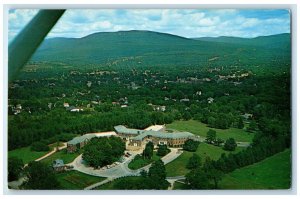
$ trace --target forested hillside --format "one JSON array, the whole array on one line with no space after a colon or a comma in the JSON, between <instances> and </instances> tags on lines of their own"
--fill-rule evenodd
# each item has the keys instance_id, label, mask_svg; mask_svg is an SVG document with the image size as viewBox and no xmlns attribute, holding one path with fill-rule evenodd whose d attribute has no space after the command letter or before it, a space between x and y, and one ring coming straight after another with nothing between
<instances>
[{"instance_id":1,"label":"forested hillside","mask_svg":"<svg viewBox=\"0 0 300 199\"><path fill-rule=\"evenodd\" d=\"M134 128L144 128L152 124L164 124L171 123L175 120L185 120L194 119L202 122L210 127L222 129L227 129L231 127L243 128L250 133L262 132L275 137L284 136L289 140L290 130L290 67L291 62L289 34L255 38L256 43L241 42L241 38L231 42L199 41L162 33L146 31L125 31L110 33L98 33L77 39L55 38L44 41L29 63L24 68L17 79L9 85L8 102L8 126L9 150L31 145L33 142L42 140L50 143L60 139L66 134L82 134L90 132L112 130L114 125L122 124ZM80 112L71 112L72 108L77 108Z\"/></svg>"},{"instance_id":2,"label":"forested hillside","mask_svg":"<svg viewBox=\"0 0 300 199\"><path fill-rule=\"evenodd\" d=\"M78 66L83 66L99 64L106 64L110 65L117 61L119 66L138 66L140 65L149 67L158 66L175 66L182 67L194 65L200 66L209 62L226 65L231 64L248 64L251 60L251 64L267 62L283 62L286 57L290 54L290 49L289 34L277 35L250 39L221 37L217 38L190 39L169 34L146 31L121 31L117 32L96 33L82 38L55 38L45 40L34 55L31 61L56 62L61 62ZM273 49L281 49L279 51Z\"/></svg>"}]
</instances>

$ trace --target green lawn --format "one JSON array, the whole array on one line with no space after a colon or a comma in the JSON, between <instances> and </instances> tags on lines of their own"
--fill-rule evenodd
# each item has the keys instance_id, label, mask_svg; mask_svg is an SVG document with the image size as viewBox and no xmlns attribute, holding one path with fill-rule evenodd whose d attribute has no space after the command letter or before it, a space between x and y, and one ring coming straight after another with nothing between
<instances>
[{"instance_id":1,"label":"green lawn","mask_svg":"<svg viewBox=\"0 0 300 199\"><path fill-rule=\"evenodd\" d=\"M102 186L97 187L96 189L99 190L120 190L122 189L115 185L118 183L123 182L129 182L129 183L138 181L139 184L139 180L140 181L142 180L140 179L144 177L129 176L131 177L126 177L117 179L115 180L102 185Z\"/></svg>"},{"instance_id":2,"label":"green lawn","mask_svg":"<svg viewBox=\"0 0 300 199\"><path fill-rule=\"evenodd\" d=\"M67 151L68 150L64 149L60 151L55 153L48 157L40 161L45 163L47 163L45 164L51 165L53 161L57 159L61 159L63 160L65 164L71 163L76 157L80 155L80 153L79 152L73 153L67 153Z\"/></svg>"},{"instance_id":3,"label":"green lawn","mask_svg":"<svg viewBox=\"0 0 300 199\"><path fill-rule=\"evenodd\" d=\"M35 161L34 160L39 158L48 153L48 151L46 152L41 152L31 151L30 149L30 145L29 147L25 147L9 151L8 152L8 157L16 157L22 159L25 165L31 161Z\"/></svg>"},{"instance_id":4,"label":"green lawn","mask_svg":"<svg viewBox=\"0 0 300 199\"><path fill-rule=\"evenodd\" d=\"M217 133L217 137L222 139L225 140L231 137L235 139L236 141L245 142L251 142L254 136L254 134L253 133L249 133L242 129L233 128L225 129L226 130L211 128L209 126L208 128L206 124L193 120L188 120L190 121L176 121L170 124L166 124L167 129L171 129L181 131L187 131L199 136L206 137L206 135L209 129L214 129Z\"/></svg>"},{"instance_id":5,"label":"green lawn","mask_svg":"<svg viewBox=\"0 0 300 199\"><path fill-rule=\"evenodd\" d=\"M16 157L22 159L24 163L25 164L30 163L28 162L33 161L43 156L48 153L48 152L54 150L52 149L58 145L55 143L49 145L50 149L49 151L40 152L32 151L30 150L30 146L26 147L19 148L14 150L8 151L8 157ZM59 146L61 146L64 144L61 142L60 141Z\"/></svg>"},{"instance_id":6,"label":"green lawn","mask_svg":"<svg viewBox=\"0 0 300 199\"><path fill-rule=\"evenodd\" d=\"M291 185L291 150L286 150L283 152L279 153L260 162L234 171L224 176L220 184L220 189L289 189Z\"/></svg>"},{"instance_id":7,"label":"green lawn","mask_svg":"<svg viewBox=\"0 0 300 199\"><path fill-rule=\"evenodd\" d=\"M186 168L186 165L193 153L193 152L184 151L178 158L166 165L167 176L179 176L187 174L190 170ZM215 146L207 144L208 143L200 143L199 147L195 153L199 155L201 157L202 161L203 162L204 162L206 157L210 157L211 159L216 160L220 157L222 153L228 154L229 152L224 150L220 147ZM237 147L235 151L232 153L236 153L244 149L240 147Z\"/></svg>"},{"instance_id":8,"label":"green lawn","mask_svg":"<svg viewBox=\"0 0 300 199\"><path fill-rule=\"evenodd\" d=\"M58 173L56 174L57 178L60 183L61 187L61 189L66 190L81 190L85 188L86 187L98 182L105 180L105 178L88 175L77 171L66 171L68 172Z\"/></svg>"},{"instance_id":9,"label":"green lawn","mask_svg":"<svg viewBox=\"0 0 300 199\"><path fill-rule=\"evenodd\" d=\"M128 168L134 170L141 168L151 163L160 159L161 157L156 155L156 152L153 152L153 155L151 159L143 159L142 157L138 159L134 159L128 164Z\"/></svg>"}]
</instances>

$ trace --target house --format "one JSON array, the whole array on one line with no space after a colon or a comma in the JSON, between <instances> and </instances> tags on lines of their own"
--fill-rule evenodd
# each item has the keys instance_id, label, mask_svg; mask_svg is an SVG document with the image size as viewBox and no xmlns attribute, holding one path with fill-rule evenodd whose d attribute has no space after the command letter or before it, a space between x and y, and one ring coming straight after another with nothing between
<instances>
[{"instance_id":1,"label":"house","mask_svg":"<svg viewBox=\"0 0 300 199\"><path fill-rule=\"evenodd\" d=\"M100 103L97 101L91 101L91 103L96 105Z\"/></svg>"},{"instance_id":2,"label":"house","mask_svg":"<svg viewBox=\"0 0 300 199\"><path fill-rule=\"evenodd\" d=\"M154 111L160 111L164 112L166 110L166 106L161 106L159 105L147 104L152 107Z\"/></svg>"},{"instance_id":3,"label":"house","mask_svg":"<svg viewBox=\"0 0 300 199\"><path fill-rule=\"evenodd\" d=\"M70 107L66 107L66 111L67 110L71 112L79 112L84 110L82 108L78 108L73 106L68 106Z\"/></svg>"},{"instance_id":4,"label":"house","mask_svg":"<svg viewBox=\"0 0 300 199\"><path fill-rule=\"evenodd\" d=\"M65 103L62 105L66 108L70 107L69 106L69 103Z\"/></svg>"},{"instance_id":5,"label":"house","mask_svg":"<svg viewBox=\"0 0 300 199\"><path fill-rule=\"evenodd\" d=\"M196 94L196 95L201 96L202 92L201 91L197 91Z\"/></svg>"},{"instance_id":6,"label":"house","mask_svg":"<svg viewBox=\"0 0 300 199\"><path fill-rule=\"evenodd\" d=\"M207 100L209 104L213 103L214 99L215 98L209 97Z\"/></svg>"},{"instance_id":7,"label":"house","mask_svg":"<svg viewBox=\"0 0 300 199\"><path fill-rule=\"evenodd\" d=\"M76 137L71 140L67 142L67 152L70 153L76 152L77 150L83 148L88 142L91 138L95 137L96 136L92 134L86 134L79 137Z\"/></svg>"},{"instance_id":8,"label":"house","mask_svg":"<svg viewBox=\"0 0 300 199\"><path fill-rule=\"evenodd\" d=\"M243 118L247 120L252 119L253 118L253 114L247 113L246 113L242 115Z\"/></svg>"},{"instance_id":9,"label":"house","mask_svg":"<svg viewBox=\"0 0 300 199\"><path fill-rule=\"evenodd\" d=\"M182 98L184 99L180 99L180 102L187 102L191 101L187 98Z\"/></svg>"},{"instance_id":10,"label":"house","mask_svg":"<svg viewBox=\"0 0 300 199\"><path fill-rule=\"evenodd\" d=\"M90 81L89 82L88 80L87 85L89 88L92 86L92 82Z\"/></svg>"},{"instance_id":11,"label":"house","mask_svg":"<svg viewBox=\"0 0 300 199\"><path fill-rule=\"evenodd\" d=\"M17 109L21 110L22 108L21 104L17 104L16 106L16 110Z\"/></svg>"},{"instance_id":12,"label":"house","mask_svg":"<svg viewBox=\"0 0 300 199\"><path fill-rule=\"evenodd\" d=\"M53 160L52 167L56 172L60 172L65 170L66 167L62 159L56 159L54 162Z\"/></svg>"}]
</instances>

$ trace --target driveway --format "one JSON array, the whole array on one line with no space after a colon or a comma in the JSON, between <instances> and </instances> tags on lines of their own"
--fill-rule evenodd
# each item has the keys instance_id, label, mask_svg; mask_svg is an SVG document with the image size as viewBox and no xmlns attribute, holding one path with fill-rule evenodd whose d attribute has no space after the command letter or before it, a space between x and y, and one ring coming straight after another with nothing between
<instances>
[{"instance_id":1,"label":"driveway","mask_svg":"<svg viewBox=\"0 0 300 199\"><path fill-rule=\"evenodd\" d=\"M129 162L138 154L141 152L137 151L134 151L136 152L131 152L133 155L128 158L125 158L125 161L121 163L120 164L108 169L107 168L99 169L95 169L92 167L86 166L83 162L82 158L82 154L77 157L72 163L66 165L74 166L73 167L73 169L86 174L96 176L111 178L116 178L125 176L138 175L139 175L139 172L130 170L128 167Z\"/></svg>"},{"instance_id":2,"label":"driveway","mask_svg":"<svg viewBox=\"0 0 300 199\"><path fill-rule=\"evenodd\" d=\"M96 176L102 177L106 177L109 178L101 182L96 183L85 188L86 189L93 189L97 187L113 180L117 178L128 176L139 176L141 171L143 170L148 171L151 166L151 164L148 165L142 168L136 170L132 170L127 167L130 162L136 155L141 153L143 151L130 151L133 155L128 158L126 158L124 162L118 165L108 169L95 169L92 167L87 166L83 164L82 155L82 154L77 157L72 163L68 164L73 166L73 169L86 174ZM170 148L171 152L162 158L162 161L166 164L172 161L182 154L183 152L178 150L177 148ZM172 180L178 180L176 179L169 179Z\"/></svg>"}]
</instances>

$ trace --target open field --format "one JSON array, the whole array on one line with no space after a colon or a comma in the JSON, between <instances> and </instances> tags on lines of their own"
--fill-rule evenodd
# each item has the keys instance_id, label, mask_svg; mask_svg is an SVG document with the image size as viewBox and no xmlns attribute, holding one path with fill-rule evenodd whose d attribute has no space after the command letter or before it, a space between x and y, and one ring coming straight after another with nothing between
<instances>
[{"instance_id":1,"label":"open field","mask_svg":"<svg viewBox=\"0 0 300 199\"><path fill-rule=\"evenodd\" d=\"M186 165L193 153L193 152L184 151L179 157L170 163L166 165L167 175L168 176L179 176L187 174L190 170L186 168ZM201 158L203 163L206 157L210 157L211 159L216 160L220 157L222 153L228 154L229 152L224 150L220 147L215 146L207 144L208 143L200 143L199 147L195 153L199 155ZM240 147L237 147L235 151L232 153L236 153L244 149Z\"/></svg>"},{"instance_id":2,"label":"open field","mask_svg":"<svg viewBox=\"0 0 300 199\"><path fill-rule=\"evenodd\" d=\"M252 165L236 170L229 174L225 175L220 183L220 188L223 189L289 189L291 185L291 166L290 157L291 153L290 149L289 149L268 158L262 161Z\"/></svg>"},{"instance_id":3,"label":"open field","mask_svg":"<svg viewBox=\"0 0 300 199\"><path fill-rule=\"evenodd\" d=\"M142 158L138 159L134 159L128 164L128 168L134 170L141 168L151 163L160 159L161 157L156 155L156 153L154 150L152 158L150 160L148 159L144 159Z\"/></svg>"},{"instance_id":4,"label":"open field","mask_svg":"<svg viewBox=\"0 0 300 199\"><path fill-rule=\"evenodd\" d=\"M206 126L208 125L205 124L194 120L190 120L188 121L176 121L170 124L166 124L167 129L172 129L180 131L187 131L199 136L206 137L206 135L209 129L214 129L217 133L217 137L222 139L225 140L231 137L235 139L236 141L245 142L251 142L254 136L254 134L253 133L249 133L242 129L233 128L225 129L226 130L211 128Z\"/></svg>"},{"instance_id":5,"label":"open field","mask_svg":"<svg viewBox=\"0 0 300 199\"><path fill-rule=\"evenodd\" d=\"M71 163L76 157L80 155L80 153L67 153L67 151L68 150L64 149L60 151L55 153L48 157L40 161L43 162L49 165L55 160L57 159L61 159L63 160L65 164Z\"/></svg>"},{"instance_id":6,"label":"open field","mask_svg":"<svg viewBox=\"0 0 300 199\"><path fill-rule=\"evenodd\" d=\"M88 186L101 181L105 180L105 178L100 177L92 176L76 171L67 171L69 172L65 172L56 174L57 176L57 178L60 183L62 189L67 190L81 190Z\"/></svg>"},{"instance_id":7,"label":"open field","mask_svg":"<svg viewBox=\"0 0 300 199\"><path fill-rule=\"evenodd\" d=\"M14 150L8 151L8 157L16 157L22 159L24 163L25 164L30 163L28 162L33 161L43 156L54 149L57 145L58 144L54 143L49 145L50 149L49 151L45 151L39 152L35 151L31 151L30 147L32 146L25 147L19 148ZM59 146L63 146L63 143L61 142L59 142Z\"/></svg>"},{"instance_id":8,"label":"open field","mask_svg":"<svg viewBox=\"0 0 300 199\"><path fill-rule=\"evenodd\" d=\"M16 157L22 159L25 165L31 161L35 161L34 160L41 157L49 152L50 151L41 152L31 151L30 146L28 147L24 147L10 151L8 151L8 157Z\"/></svg>"}]
</instances>

